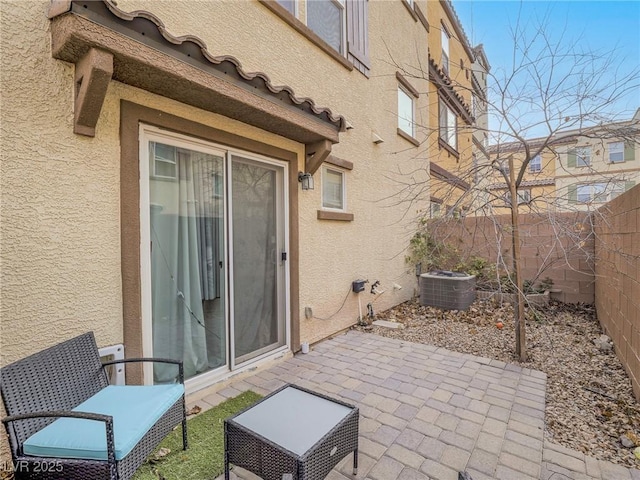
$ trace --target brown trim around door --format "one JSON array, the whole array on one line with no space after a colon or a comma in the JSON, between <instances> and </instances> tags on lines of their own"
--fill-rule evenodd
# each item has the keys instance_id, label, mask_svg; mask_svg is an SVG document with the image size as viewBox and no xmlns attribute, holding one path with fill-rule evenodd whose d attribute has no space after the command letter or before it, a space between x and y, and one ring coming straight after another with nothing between
<instances>
[{"instance_id":1,"label":"brown trim around door","mask_svg":"<svg viewBox=\"0 0 640 480\"><path fill-rule=\"evenodd\" d=\"M299 279L298 172L298 157L296 153L243 137L154 109L122 100L120 115L120 139L121 143L120 164L121 218L121 261L123 308L123 333L127 357L142 357L142 320L140 256L140 200L139 155L139 124L143 123L212 142L289 162L289 240L290 284L289 288L291 345L293 351L300 350L299 291ZM142 367L134 368L129 367L127 373L127 383L142 384Z\"/></svg>"}]
</instances>

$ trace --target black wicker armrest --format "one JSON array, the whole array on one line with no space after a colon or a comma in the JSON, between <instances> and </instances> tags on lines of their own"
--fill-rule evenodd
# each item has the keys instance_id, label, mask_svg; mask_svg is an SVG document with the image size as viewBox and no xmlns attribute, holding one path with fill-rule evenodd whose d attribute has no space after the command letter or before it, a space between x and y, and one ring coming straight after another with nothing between
<instances>
[{"instance_id":1,"label":"black wicker armrest","mask_svg":"<svg viewBox=\"0 0 640 480\"><path fill-rule=\"evenodd\" d=\"M83 419L93 421L100 421L105 423L107 446L107 457L110 462L115 462L115 448L113 424L113 417L109 415L99 414L87 412L63 411L41 411L4 417L2 421L5 425L17 421L39 418L60 417Z\"/></svg>"},{"instance_id":2,"label":"black wicker armrest","mask_svg":"<svg viewBox=\"0 0 640 480\"><path fill-rule=\"evenodd\" d=\"M127 359L115 360L104 362L102 364L103 368L108 365L123 363L129 363L150 362L163 363L174 364L178 366L179 376L178 374L179 382L180 383L184 384L184 373L183 362L179 360L160 358L131 358Z\"/></svg>"}]
</instances>

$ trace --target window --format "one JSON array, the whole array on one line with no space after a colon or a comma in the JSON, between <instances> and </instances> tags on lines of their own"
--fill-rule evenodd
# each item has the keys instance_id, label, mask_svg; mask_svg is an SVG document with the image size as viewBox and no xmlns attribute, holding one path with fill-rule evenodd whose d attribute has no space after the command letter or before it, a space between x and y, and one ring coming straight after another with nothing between
<instances>
[{"instance_id":1,"label":"window","mask_svg":"<svg viewBox=\"0 0 640 480\"><path fill-rule=\"evenodd\" d=\"M621 163L625 161L624 154L624 142L612 142L608 143L609 155L609 163Z\"/></svg>"},{"instance_id":2,"label":"window","mask_svg":"<svg viewBox=\"0 0 640 480\"><path fill-rule=\"evenodd\" d=\"M276 0L278 3L293 15L296 16L296 14L297 0Z\"/></svg>"},{"instance_id":3,"label":"window","mask_svg":"<svg viewBox=\"0 0 640 480\"><path fill-rule=\"evenodd\" d=\"M531 202L531 190L517 190L518 205L527 204ZM511 196L510 192L506 192L504 198L507 205L511 205Z\"/></svg>"},{"instance_id":4,"label":"window","mask_svg":"<svg viewBox=\"0 0 640 480\"><path fill-rule=\"evenodd\" d=\"M536 156L532 158L529 165L530 167L530 171L533 172L540 172L542 168L541 161L541 157L540 155L536 155Z\"/></svg>"},{"instance_id":5,"label":"window","mask_svg":"<svg viewBox=\"0 0 640 480\"><path fill-rule=\"evenodd\" d=\"M586 167L590 166L591 162L590 155L591 151L590 147L579 147L575 149L568 152L568 167Z\"/></svg>"},{"instance_id":6,"label":"window","mask_svg":"<svg viewBox=\"0 0 640 480\"><path fill-rule=\"evenodd\" d=\"M322 204L323 208L341 210L345 210L345 183L344 172L326 167L323 169L322 182Z\"/></svg>"},{"instance_id":7,"label":"window","mask_svg":"<svg viewBox=\"0 0 640 480\"><path fill-rule=\"evenodd\" d=\"M406 92L405 89L399 86L398 89L398 128L410 136L415 138L415 133L414 128L415 124L414 119L414 103L413 96Z\"/></svg>"},{"instance_id":8,"label":"window","mask_svg":"<svg viewBox=\"0 0 640 480\"><path fill-rule=\"evenodd\" d=\"M450 36L443 24L442 27L441 33L442 53L442 57L441 61L442 69L448 76L450 71L449 68L449 44Z\"/></svg>"},{"instance_id":9,"label":"window","mask_svg":"<svg viewBox=\"0 0 640 480\"><path fill-rule=\"evenodd\" d=\"M578 185L577 190L577 201L581 203L586 203L590 201L591 199L591 189L590 185Z\"/></svg>"},{"instance_id":10,"label":"window","mask_svg":"<svg viewBox=\"0 0 640 480\"><path fill-rule=\"evenodd\" d=\"M162 178L168 178L173 179L177 178L177 170L176 165L177 151L176 147L167 145L160 143L152 142L150 143L151 173L151 177Z\"/></svg>"},{"instance_id":11,"label":"window","mask_svg":"<svg viewBox=\"0 0 640 480\"><path fill-rule=\"evenodd\" d=\"M576 163L578 167L590 166L591 163L590 158L590 147L582 147L577 149L576 150Z\"/></svg>"},{"instance_id":12,"label":"window","mask_svg":"<svg viewBox=\"0 0 640 480\"><path fill-rule=\"evenodd\" d=\"M621 182L617 182L612 185L612 186L610 194L610 200L612 200L620 195L625 192L626 188L626 184Z\"/></svg>"},{"instance_id":13,"label":"window","mask_svg":"<svg viewBox=\"0 0 640 480\"><path fill-rule=\"evenodd\" d=\"M439 112L440 110L439 127L440 131L439 134L440 138L447 144L455 150L457 150L457 121L454 112L440 99L440 105Z\"/></svg>"},{"instance_id":14,"label":"window","mask_svg":"<svg viewBox=\"0 0 640 480\"><path fill-rule=\"evenodd\" d=\"M431 218L437 218L441 216L441 204L433 201L431 201L430 204L430 210Z\"/></svg>"},{"instance_id":15,"label":"window","mask_svg":"<svg viewBox=\"0 0 640 480\"><path fill-rule=\"evenodd\" d=\"M313 0L306 2L307 18L307 26L319 36L324 41L341 54L345 53L345 44L344 40L346 27L346 16L344 10L344 0Z\"/></svg>"},{"instance_id":16,"label":"window","mask_svg":"<svg viewBox=\"0 0 640 480\"><path fill-rule=\"evenodd\" d=\"M602 183L596 183L592 184L586 184L578 185L576 193L576 199L578 203L602 203L607 201L606 185Z\"/></svg>"},{"instance_id":17,"label":"window","mask_svg":"<svg viewBox=\"0 0 640 480\"><path fill-rule=\"evenodd\" d=\"M355 69L367 77L370 75L370 63L368 33L368 6L369 0L307 0L301 3L306 8L299 8L301 4L299 0L259 0L260 3L336 61L350 70Z\"/></svg>"},{"instance_id":18,"label":"window","mask_svg":"<svg viewBox=\"0 0 640 480\"><path fill-rule=\"evenodd\" d=\"M519 191L517 192L518 200L518 204L525 204L530 203L531 199L531 191L529 190L522 190L524 191Z\"/></svg>"}]
</instances>

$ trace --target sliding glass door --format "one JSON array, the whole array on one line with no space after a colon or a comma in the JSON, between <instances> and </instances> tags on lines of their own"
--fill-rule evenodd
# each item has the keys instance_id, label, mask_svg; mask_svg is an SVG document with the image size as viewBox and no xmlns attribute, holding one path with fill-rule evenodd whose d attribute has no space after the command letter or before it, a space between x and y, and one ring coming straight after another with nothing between
<instances>
[{"instance_id":1,"label":"sliding glass door","mask_svg":"<svg viewBox=\"0 0 640 480\"><path fill-rule=\"evenodd\" d=\"M284 344L283 306L280 300L282 296L278 293L283 283L281 275L285 261L281 231L282 189L278 187L283 183L281 167L260 163L242 157L232 156L232 198L233 294L233 333L234 363L240 363Z\"/></svg>"},{"instance_id":2,"label":"sliding glass door","mask_svg":"<svg viewBox=\"0 0 640 480\"><path fill-rule=\"evenodd\" d=\"M183 360L186 379L212 372L223 373L286 345L286 320L285 165L272 160L232 152L194 139L143 127L141 131L141 194L143 306L144 354ZM153 383L160 383L172 380L174 372L170 366L159 364L153 367Z\"/></svg>"}]
</instances>

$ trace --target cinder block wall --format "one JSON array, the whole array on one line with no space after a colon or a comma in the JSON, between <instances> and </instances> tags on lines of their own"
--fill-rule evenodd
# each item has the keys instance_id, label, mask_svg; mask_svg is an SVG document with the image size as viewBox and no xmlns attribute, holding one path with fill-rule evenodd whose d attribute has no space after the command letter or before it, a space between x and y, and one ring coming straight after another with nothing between
<instances>
[{"instance_id":1,"label":"cinder block wall","mask_svg":"<svg viewBox=\"0 0 640 480\"><path fill-rule=\"evenodd\" d=\"M595 302L600 323L606 332L613 340L617 354L627 371L631 380L636 398L640 400L640 235L640 184L613 200L598 210L594 218L596 236L595 243L596 263Z\"/></svg>"},{"instance_id":2,"label":"cinder block wall","mask_svg":"<svg viewBox=\"0 0 640 480\"><path fill-rule=\"evenodd\" d=\"M520 215L520 239L523 262L521 266L524 279L542 279L549 277L554 281L554 289L562 290L552 297L567 303L594 303L594 238L591 217L585 212L578 213L559 213L551 215L531 214ZM465 254L482 256L492 261L499 259L502 264L511 268L512 264L511 249L512 243L509 214L490 217L468 217L461 220L433 220L429 225L429 229L435 237L453 246Z\"/></svg>"}]
</instances>

